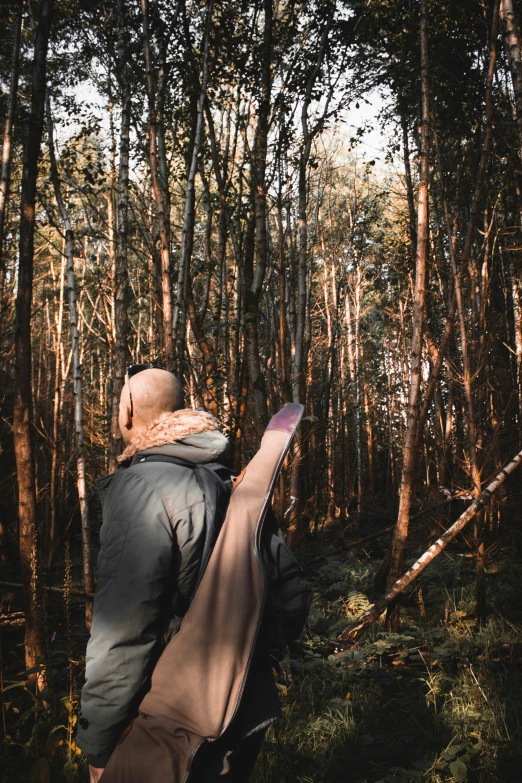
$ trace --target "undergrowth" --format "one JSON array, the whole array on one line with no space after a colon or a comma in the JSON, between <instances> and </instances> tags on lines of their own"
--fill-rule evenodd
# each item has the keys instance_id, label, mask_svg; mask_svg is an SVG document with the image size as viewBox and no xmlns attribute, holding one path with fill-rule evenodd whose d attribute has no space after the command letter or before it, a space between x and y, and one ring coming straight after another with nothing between
<instances>
[{"instance_id":1,"label":"undergrowth","mask_svg":"<svg viewBox=\"0 0 522 783\"><path fill-rule=\"evenodd\" d=\"M477 628L474 618L474 562L458 553L443 554L420 576L404 599L401 634L387 633L382 625L376 624L348 650L340 650L334 642L339 633L373 602L372 581L379 561L349 553L327 557L307 578L314 591L314 601L305 637L275 664L283 705L283 719L270 731L255 773L255 783L455 783L519 783L522 779L522 629L502 615L505 608L518 619L521 606L522 568L514 566L511 552L499 552L488 568L490 614L486 627Z\"/></svg>"},{"instance_id":2,"label":"undergrowth","mask_svg":"<svg viewBox=\"0 0 522 783\"><path fill-rule=\"evenodd\" d=\"M308 567L306 576L315 596L306 630L300 641L273 659L284 716L269 732L252 783L519 783L522 779L522 570L511 551L497 551L489 563L487 576L489 618L485 627L477 628L474 618L474 561L456 550L438 557L413 585L403 602L401 633L391 635L378 622L355 644L343 651L335 641L340 632L374 601L373 580L380 558L349 552L330 556ZM21 627L5 628L2 643L3 708L2 712L3 744L0 750L0 783L56 783L87 780L87 764L73 742L86 639L81 601L69 607L73 628L68 630L60 597L50 601L47 620L48 630L47 688L36 696L26 686ZM4 594L0 613L16 618L14 597L7 590Z\"/></svg>"}]
</instances>

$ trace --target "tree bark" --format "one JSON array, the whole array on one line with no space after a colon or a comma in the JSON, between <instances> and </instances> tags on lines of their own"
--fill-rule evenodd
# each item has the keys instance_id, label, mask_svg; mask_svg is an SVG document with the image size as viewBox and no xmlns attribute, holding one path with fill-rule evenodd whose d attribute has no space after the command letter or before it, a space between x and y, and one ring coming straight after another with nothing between
<instances>
[{"instance_id":1,"label":"tree bark","mask_svg":"<svg viewBox=\"0 0 522 783\"><path fill-rule=\"evenodd\" d=\"M159 144L158 123L158 115L156 103L156 87L153 72L152 57L149 28L149 5L148 0L141 0L141 6L143 21L143 41L148 101L149 108L148 113L149 164L153 191L156 204L160 243L161 273L161 280L163 313L163 323L165 358L165 366L167 370L173 371L175 365L174 350L172 302L171 258L170 251L170 222L167 173L168 169L166 164L164 144Z\"/></svg>"},{"instance_id":2,"label":"tree bark","mask_svg":"<svg viewBox=\"0 0 522 783\"><path fill-rule=\"evenodd\" d=\"M55 552L58 505L58 450L60 441L59 432L62 390L61 367L62 334L63 318L65 259L63 255L61 263L59 278L59 300L58 313L56 321L54 385L52 443L50 489L50 523L47 540L44 546L47 556L47 568L51 572ZM49 104L47 98L47 111L49 111Z\"/></svg>"},{"instance_id":3,"label":"tree bark","mask_svg":"<svg viewBox=\"0 0 522 783\"><path fill-rule=\"evenodd\" d=\"M403 140L403 151L405 178L408 204L409 224L410 240L412 251L412 256L415 257L417 240L417 217L415 207L413 185L411 171L408 131L408 125L405 115L401 112L401 125Z\"/></svg>"},{"instance_id":4,"label":"tree bark","mask_svg":"<svg viewBox=\"0 0 522 783\"><path fill-rule=\"evenodd\" d=\"M15 342L14 415L13 427L18 487L18 499L20 534L20 560L22 580L24 588L25 636L25 657L27 669L34 667L43 651L43 624L40 588L38 574L37 510L36 503L35 466L32 437L33 423L33 411L31 381L32 364L31 347L31 335L36 187L40 149L44 122L47 54L53 6L53 0L41 0L38 23L35 35L31 85L31 106L23 155L21 195L18 284L15 307L16 319Z\"/></svg>"},{"instance_id":5,"label":"tree bark","mask_svg":"<svg viewBox=\"0 0 522 783\"><path fill-rule=\"evenodd\" d=\"M511 288L513 307L514 335L515 339L516 361L516 387L518 398L519 408L518 412L519 436L522 443L522 305L520 297L520 291L518 278L516 274L513 262L511 262L510 267Z\"/></svg>"},{"instance_id":6,"label":"tree bark","mask_svg":"<svg viewBox=\"0 0 522 783\"><path fill-rule=\"evenodd\" d=\"M336 6L335 0L330 5L328 16L321 38L315 63L309 75L301 109L301 130L302 136L299 160L298 185L298 249L295 336L295 347L293 355L291 384L292 385L292 402L306 404L306 362L307 352L306 327L309 313L308 266L308 218L307 214L308 192L308 170L313 140L320 127L320 123L316 123L312 129L309 125L309 111L315 85L324 60ZM293 448L294 459L292 464L291 487L292 494L296 498L289 524L288 539L291 546L296 546L305 531L301 526L301 522L305 520L303 513L305 502L303 434L300 430L295 440Z\"/></svg>"},{"instance_id":7,"label":"tree bark","mask_svg":"<svg viewBox=\"0 0 522 783\"><path fill-rule=\"evenodd\" d=\"M522 41L519 24L515 11L513 0L500 0L499 12L503 27L503 34L506 52L508 59L512 77L515 102L515 109L519 138L519 154L522 159Z\"/></svg>"},{"instance_id":8,"label":"tree bark","mask_svg":"<svg viewBox=\"0 0 522 783\"><path fill-rule=\"evenodd\" d=\"M413 331L411 353L411 368L407 426L404 450L398 517L391 547L390 580L393 584L401 573L409 524L409 517L417 452L417 429L420 411L420 394L423 329L426 294L426 273L429 245L428 195L429 185L429 101L427 15L426 0L420 0L421 87L422 93L422 116L420 132L420 161L416 260L415 288L413 306ZM399 631L399 606L395 605L388 611L388 622L392 631Z\"/></svg>"},{"instance_id":9,"label":"tree bark","mask_svg":"<svg viewBox=\"0 0 522 783\"><path fill-rule=\"evenodd\" d=\"M266 226L266 171L268 132L272 85L272 72L273 0L264 0L264 17L263 40L261 58L261 96L253 145L251 171L251 186L253 198L253 214L250 218L247 233L244 276L245 282L245 293L244 298L245 350L248 366L249 379L255 406L255 425L259 440L268 422L268 411L266 382L261 368L258 329L258 309L266 272L268 250ZM249 233L253 233L255 252L255 266L249 238Z\"/></svg>"},{"instance_id":10,"label":"tree bark","mask_svg":"<svg viewBox=\"0 0 522 783\"><path fill-rule=\"evenodd\" d=\"M74 265L74 234L71 222L62 196L60 179L55 155L52 118L50 101L47 97L48 138L51 175L56 200L65 229L65 255L67 266L67 282L69 309L69 317L72 351L75 436L76 452L77 486L81 518L84 589L86 595L85 612L87 630L91 628L93 603L91 597L94 592L94 580L91 553L91 531L90 527L86 478L83 415L82 384L82 371L80 361L78 318L76 299L76 287Z\"/></svg>"},{"instance_id":11,"label":"tree bark","mask_svg":"<svg viewBox=\"0 0 522 783\"><path fill-rule=\"evenodd\" d=\"M13 24L14 34L11 77L7 112L4 129L0 178L0 292L3 291L6 272L6 260L4 256L4 234L5 222L10 186L10 176L12 149L12 137L18 90L20 63L20 52L22 21L23 0L18 0L15 18Z\"/></svg>"},{"instance_id":12,"label":"tree bark","mask_svg":"<svg viewBox=\"0 0 522 783\"><path fill-rule=\"evenodd\" d=\"M190 266L193 244L195 197L195 182L199 151L202 139L204 119L204 110L208 78L208 63L210 36L210 29L213 7L211 0L208 7L203 50L202 77L197 112L196 125L192 150L191 161L187 176L181 240L177 287L173 319L173 330L176 342L175 355L175 368L181 381L183 377L186 330Z\"/></svg>"},{"instance_id":13,"label":"tree bark","mask_svg":"<svg viewBox=\"0 0 522 783\"><path fill-rule=\"evenodd\" d=\"M118 57L117 67L120 90L121 106L121 121L117 194L114 286L113 292L114 306L114 373L112 389L111 426L109 472L115 472L117 464L116 458L121 442L121 437L118 424L119 400L125 379L125 367L129 356L128 341L128 319L127 312L128 290L127 240L128 224L129 176L129 160L131 95L129 75L128 54L126 44L125 0L117 0L117 45Z\"/></svg>"}]
</instances>

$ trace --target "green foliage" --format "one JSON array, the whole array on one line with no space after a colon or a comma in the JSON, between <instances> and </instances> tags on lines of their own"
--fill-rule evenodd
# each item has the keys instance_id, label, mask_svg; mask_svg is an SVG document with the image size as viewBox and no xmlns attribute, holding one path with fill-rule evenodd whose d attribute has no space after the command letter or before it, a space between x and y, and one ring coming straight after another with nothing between
<instances>
[{"instance_id":1,"label":"green foliage","mask_svg":"<svg viewBox=\"0 0 522 783\"><path fill-rule=\"evenodd\" d=\"M522 721L520 712L522 681L518 660L522 651L518 630L493 611L485 627L477 629L473 616L473 563L451 551L421 576L425 616L421 614L412 591L402 631L394 635L376 623L352 649L336 650L331 641L354 617L364 604L372 599L369 560L358 562L353 553L328 558L309 579L315 594L306 637L278 666L278 682L283 701L283 720L272 729L256 770L255 783L342 783L347 775L355 783L519 783L518 761L522 753ZM512 581L513 564L501 555L488 567L497 574L502 590ZM349 608L356 594L362 602L353 615ZM449 625L443 625L448 605ZM354 584L367 587L354 592ZM340 595L331 600L333 589Z\"/></svg>"}]
</instances>

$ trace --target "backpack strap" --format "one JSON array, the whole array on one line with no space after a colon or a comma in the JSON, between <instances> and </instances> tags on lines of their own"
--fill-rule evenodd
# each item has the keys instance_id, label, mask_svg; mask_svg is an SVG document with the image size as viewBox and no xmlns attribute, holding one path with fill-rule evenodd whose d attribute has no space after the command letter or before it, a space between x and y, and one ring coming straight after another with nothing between
<instances>
[{"instance_id":1,"label":"backpack strap","mask_svg":"<svg viewBox=\"0 0 522 783\"><path fill-rule=\"evenodd\" d=\"M198 574L193 592L187 602L187 609L194 596L203 576L225 517L232 488L232 470L219 463L195 463L170 455L152 453L144 455L135 455L132 461L132 465L144 462L163 462L181 466L193 470L197 481L204 497L205 509L205 536Z\"/></svg>"}]
</instances>

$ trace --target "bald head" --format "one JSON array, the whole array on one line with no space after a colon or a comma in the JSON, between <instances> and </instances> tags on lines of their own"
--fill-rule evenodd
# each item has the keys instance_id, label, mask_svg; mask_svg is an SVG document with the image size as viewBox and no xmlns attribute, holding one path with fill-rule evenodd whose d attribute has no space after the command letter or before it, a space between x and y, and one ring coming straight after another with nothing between
<instances>
[{"instance_id":1,"label":"bald head","mask_svg":"<svg viewBox=\"0 0 522 783\"><path fill-rule=\"evenodd\" d=\"M157 368L151 368L134 375L121 391L119 425L125 442L129 442L134 437L143 429L149 425L164 412L172 412L182 408L184 404L182 387L178 379L171 373L165 370ZM132 397L132 412L129 394L129 384Z\"/></svg>"}]
</instances>

